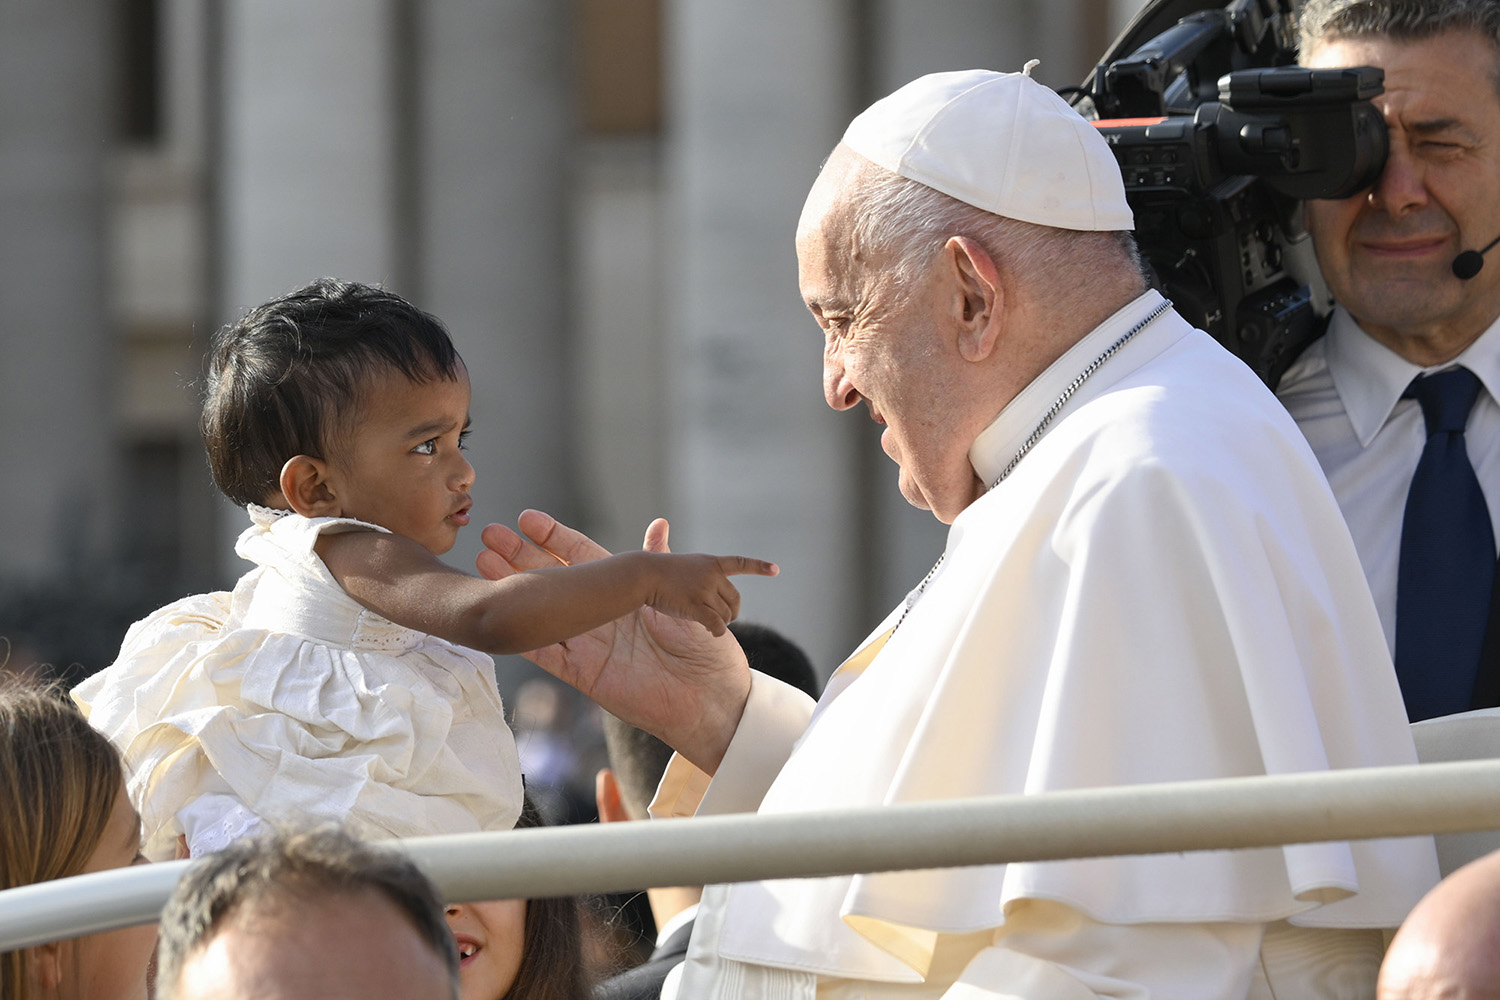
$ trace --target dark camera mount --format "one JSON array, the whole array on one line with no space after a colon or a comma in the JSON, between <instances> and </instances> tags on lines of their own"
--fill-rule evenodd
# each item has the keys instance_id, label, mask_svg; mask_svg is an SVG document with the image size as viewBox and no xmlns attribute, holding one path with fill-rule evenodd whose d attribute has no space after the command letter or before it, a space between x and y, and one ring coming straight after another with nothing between
<instances>
[{"instance_id":1,"label":"dark camera mount","mask_svg":"<svg viewBox=\"0 0 1500 1000\"><path fill-rule=\"evenodd\" d=\"M1317 277L1298 209L1304 198L1345 198L1372 185L1383 166L1388 146L1384 122L1370 101L1383 91L1383 72L1373 67L1313 70L1291 65L1296 55L1292 0L1238 0L1205 11L1201 0L1157 0L1143 9L1080 88L1069 88L1116 153L1135 220L1137 241L1159 287L1185 317L1214 336L1272 386L1322 326L1310 285Z\"/></svg>"}]
</instances>

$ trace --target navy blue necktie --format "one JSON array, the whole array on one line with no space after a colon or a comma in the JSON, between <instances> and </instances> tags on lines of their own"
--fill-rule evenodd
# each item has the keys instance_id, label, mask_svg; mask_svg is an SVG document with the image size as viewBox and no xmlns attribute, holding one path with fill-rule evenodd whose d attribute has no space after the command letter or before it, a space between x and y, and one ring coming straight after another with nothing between
<instances>
[{"instance_id":1,"label":"navy blue necktie","mask_svg":"<svg viewBox=\"0 0 1500 1000\"><path fill-rule=\"evenodd\" d=\"M1486 502L1467 453L1463 429L1480 388L1479 378L1465 368L1455 368L1429 376L1418 376L1404 394L1420 402L1428 436L1408 493L1399 552L1395 663L1410 721L1469 710L1484 636L1496 566L1495 541Z\"/></svg>"}]
</instances>

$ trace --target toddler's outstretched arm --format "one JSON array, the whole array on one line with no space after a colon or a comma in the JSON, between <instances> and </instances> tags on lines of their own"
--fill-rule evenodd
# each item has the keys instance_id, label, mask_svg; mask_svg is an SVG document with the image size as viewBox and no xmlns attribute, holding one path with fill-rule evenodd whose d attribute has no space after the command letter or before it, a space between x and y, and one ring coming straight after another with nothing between
<instances>
[{"instance_id":1,"label":"toddler's outstretched arm","mask_svg":"<svg viewBox=\"0 0 1500 1000\"><path fill-rule=\"evenodd\" d=\"M698 621L718 636L739 611L739 593L727 577L740 574L777 575L777 565L749 557L638 551L580 564L518 573L496 581L484 580L444 565L421 545L403 536L368 530L321 536L316 550L338 582L358 602L393 622L494 654L525 652L569 639L649 605L668 615Z\"/></svg>"}]
</instances>

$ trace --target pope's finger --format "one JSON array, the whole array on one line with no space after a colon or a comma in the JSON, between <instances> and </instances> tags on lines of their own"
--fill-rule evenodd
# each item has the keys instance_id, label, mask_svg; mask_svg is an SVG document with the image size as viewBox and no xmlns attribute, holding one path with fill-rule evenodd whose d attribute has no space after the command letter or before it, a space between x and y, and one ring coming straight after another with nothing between
<instances>
[{"instance_id":1,"label":"pope's finger","mask_svg":"<svg viewBox=\"0 0 1500 1000\"><path fill-rule=\"evenodd\" d=\"M669 552L669 522L663 518L657 518L651 522L646 531L643 546L643 550L657 552Z\"/></svg>"},{"instance_id":2,"label":"pope's finger","mask_svg":"<svg viewBox=\"0 0 1500 1000\"><path fill-rule=\"evenodd\" d=\"M521 513L518 523L521 532L529 539L564 564L572 564L590 561L608 556L609 552L584 534L563 524L544 512L529 509Z\"/></svg>"},{"instance_id":3,"label":"pope's finger","mask_svg":"<svg viewBox=\"0 0 1500 1000\"><path fill-rule=\"evenodd\" d=\"M518 570L523 569L529 547L513 532L503 525L490 524L481 531L481 539L486 547L476 557L476 569L485 579L498 580L510 575Z\"/></svg>"},{"instance_id":4,"label":"pope's finger","mask_svg":"<svg viewBox=\"0 0 1500 1000\"><path fill-rule=\"evenodd\" d=\"M500 580L510 575L514 570L501 556L486 547L477 555L475 561L475 569L481 577L487 580Z\"/></svg>"},{"instance_id":5,"label":"pope's finger","mask_svg":"<svg viewBox=\"0 0 1500 1000\"><path fill-rule=\"evenodd\" d=\"M481 539L484 545L503 554L512 554L522 543L516 533L503 524L492 523L485 526L481 532Z\"/></svg>"}]
</instances>

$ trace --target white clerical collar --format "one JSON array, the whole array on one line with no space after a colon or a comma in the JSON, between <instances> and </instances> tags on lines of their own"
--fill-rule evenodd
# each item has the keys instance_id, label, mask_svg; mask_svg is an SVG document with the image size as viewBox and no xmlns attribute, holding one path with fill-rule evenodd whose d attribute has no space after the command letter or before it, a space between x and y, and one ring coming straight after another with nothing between
<instances>
[{"instance_id":1,"label":"white clerical collar","mask_svg":"<svg viewBox=\"0 0 1500 1000\"><path fill-rule=\"evenodd\" d=\"M1026 386L974 440L969 451L969 460L979 479L988 485L994 482L1036 427L1039 420L1074 379L1111 344L1127 331L1151 314L1164 300L1158 291L1148 290L1114 314L1079 341ZM1073 403L1088 395L1087 388L1072 398ZM1115 381L1107 376L1104 383ZM1136 340L1148 331L1142 330Z\"/></svg>"},{"instance_id":2,"label":"white clerical collar","mask_svg":"<svg viewBox=\"0 0 1500 1000\"><path fill-rule=\"evenodd\" d=\"M1500 318L1495 321L1477 340L1451 362L1425 368L1408 361L1364 332L1345 308L1337 307L1332 315L1327 333L1325 351L1332 380L1361 446L1367 447L1385 423L1408 386L1417 375L1462 365L1477 375L1492 398L1500 399Z\"/></svg>"}]
</instances>

